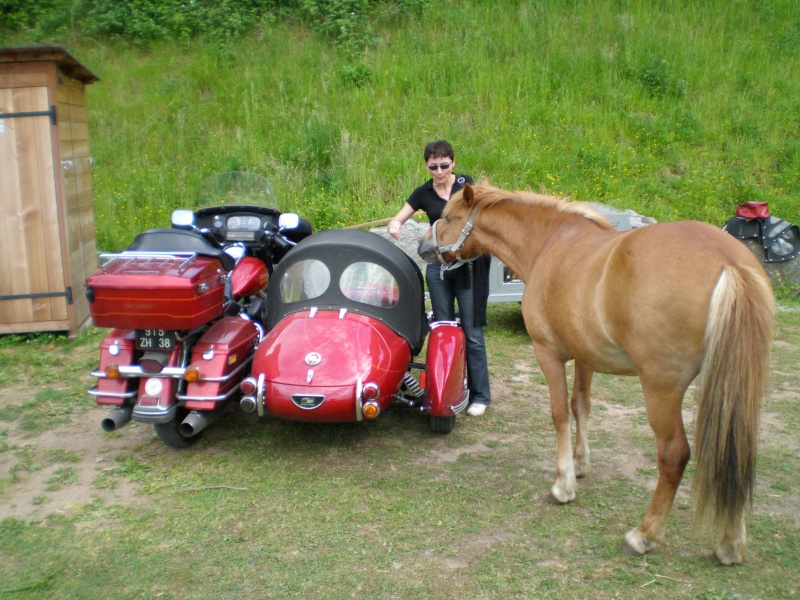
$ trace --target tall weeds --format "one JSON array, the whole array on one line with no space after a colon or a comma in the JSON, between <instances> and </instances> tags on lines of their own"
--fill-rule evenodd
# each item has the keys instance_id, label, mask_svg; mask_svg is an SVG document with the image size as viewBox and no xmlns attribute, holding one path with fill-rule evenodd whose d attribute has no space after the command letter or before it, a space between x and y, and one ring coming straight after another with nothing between
<instances>
[{"instance_id":1,"label":"tall weeds","mask_svg":"<svg viewBox=\"0 0 800 600\"><path fill-rule=\"evenodd\" d=\"M767 200L774 215L800 223L800 48L800 13L795 2L652 2L596 0L587 2L450 0L389 2L327 2L336 10L323 28L299 13L263 12L246 33L224 48L199 32L192 36L155 42L143 49L127 43L66 32L47 41L61 42L102 79L88 90L99 247L109 250L124 246L142 227L166 225L173 207L191 207L203 177L231 169L255 170L271 179L286 210L296 210L322 229L392 216L413 188L426 178L421 152L426 141L444 136L455 145L458 171L489 177L496 186L540 190L630 208L659 220L698 219L721 225L742 200ZM364 10L358 26L336 27L350 4ZM7 36L3 43L27 41Z\"/></svg>"}]
</instances>

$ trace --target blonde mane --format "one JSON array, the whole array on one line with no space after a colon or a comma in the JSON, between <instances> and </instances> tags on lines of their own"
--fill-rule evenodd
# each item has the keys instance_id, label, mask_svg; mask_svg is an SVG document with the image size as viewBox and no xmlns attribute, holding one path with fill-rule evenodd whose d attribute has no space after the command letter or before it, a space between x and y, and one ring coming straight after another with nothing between
<instances>
[{"instance_id":1,"label":"blonde mane","mask_svg":"<svg viewBox=\"0 0 800 600\"><path fill-rule=\"evenodd\" d=\"M479 194L478 200L483 208L487 208L499 203L520 204L542 207L563 213L579 215L591 221L603 229L610 231L616 231L612 224L598 211L587 202L573 201L558 197L545 195L523 190L511 191L503 190L484 183L472 186ZM462 192L458 192L453 199L455 203L461 201ZM450 211L446 209L446 213Z\"/></svg>"}]
</instances>

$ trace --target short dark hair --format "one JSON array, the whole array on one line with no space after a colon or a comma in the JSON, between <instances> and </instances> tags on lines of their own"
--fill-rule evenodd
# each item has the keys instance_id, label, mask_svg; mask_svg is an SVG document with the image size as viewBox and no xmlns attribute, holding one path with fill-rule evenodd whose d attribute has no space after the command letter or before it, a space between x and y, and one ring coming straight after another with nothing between
<instances>
[{"instance_id":1,"label":"short dark hair","mask_svg":"<svg viewBox=\"0 0 800 600\"><path fill-rule=\"evenodd\" d=\"M426 163L429 158L449 158L454 161L454 152L452 147L446 140L440 140L431 142L426 145L424 153L424 159Z\"/></svg>"}]
</instances>

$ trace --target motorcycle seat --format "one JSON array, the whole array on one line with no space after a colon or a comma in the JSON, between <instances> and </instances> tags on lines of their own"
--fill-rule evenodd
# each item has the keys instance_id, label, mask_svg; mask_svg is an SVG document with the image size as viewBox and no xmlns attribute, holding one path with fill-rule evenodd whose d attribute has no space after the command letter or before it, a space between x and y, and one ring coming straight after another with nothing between
<instances>
[{"instance_id":1,"label":"motorcycle seat","mask_svg":"<svg viewBox=\"0 0 800 600\"><path fill-rule=\"evenodd\" d=\"M220 248L214 246L201 235L193 231L162 228L164 229L151 229L138 234L134 240L125 250L133 252L190 252L198 255L218 259L226 271L231 271L235 265L235 259Z\"/></svg>"}]
</instances>

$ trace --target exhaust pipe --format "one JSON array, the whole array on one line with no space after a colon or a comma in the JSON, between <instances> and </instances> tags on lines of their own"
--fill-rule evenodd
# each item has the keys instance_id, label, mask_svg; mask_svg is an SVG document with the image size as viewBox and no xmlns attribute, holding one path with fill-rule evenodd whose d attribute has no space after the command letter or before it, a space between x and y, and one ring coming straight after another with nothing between
<instances>
[{"instance_id":1,"label":"exhaust pipe","mask_svg":"<svg viewBox=\"0 0 800 600\"><path fill-rule=\"evenodd\" d=\"M198 411L191 411L179 426L179 433L184 437L189 438L198 434L210 424L211 420L211 413L209 413Z\"/></svg>"},{"instance_id":2,"label":"exhaust pipe","mask_svg":"<svg viewBox=\"0 0 800 600\"><path fill-rule=\"evenodd\" d=\"M112 432L124 426L131 420L133 408L134 407L130 405L116 407L102 420L101 425L102 429L106 432Z\"/></svg>"}]
</instances>

